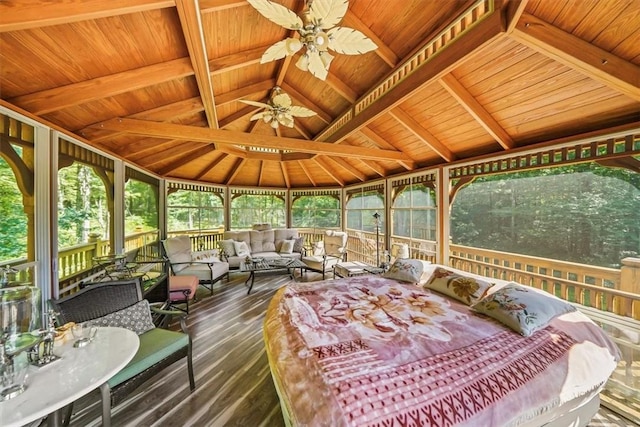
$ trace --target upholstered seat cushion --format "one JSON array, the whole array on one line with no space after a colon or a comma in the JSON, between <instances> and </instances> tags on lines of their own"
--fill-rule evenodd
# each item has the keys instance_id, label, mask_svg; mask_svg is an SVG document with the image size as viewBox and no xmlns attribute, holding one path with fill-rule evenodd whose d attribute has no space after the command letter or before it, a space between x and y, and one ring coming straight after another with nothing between
<instances>
[{"instance_id":1,"label":"upholstered seat cushion","mask_svg":"<svg viewBox=\"0 0 640 427\"><path fill-rule=\"evenodd\" d=\"M194 299L199 281L197 276L191 275L186 275L182 276L169 276L170 301L183 301L186 299Z\"/></svg>"},{"instance_id":2,"label":"upholstered seat cushion","mask_svg":"<svg viewBox=\"0 0 640 427\"><path fill-rule=\"evenodd\" d=\"M201 281L209 281L213 277L214 279L228 273L229 269L229 264L226 262L216 262L211 264L203 263L194 263L183 269L176 273L176 276L190 275L195 276Z\"/></svg>"},{"instance_id":3,"label":"upholstered seat cushion","mask_svg":"<svg viewBox=\"0 0 640 427\"><path fill-rule=\"evenodd\" d=\"M131 361L119 372L115 376L108 380L108 384L112 388L138 374L179 350L189 345L189 336L185 333L166 330L160 328L156 328L139 335L140 344L137 352Z\"/></svg>"}]
</instances>

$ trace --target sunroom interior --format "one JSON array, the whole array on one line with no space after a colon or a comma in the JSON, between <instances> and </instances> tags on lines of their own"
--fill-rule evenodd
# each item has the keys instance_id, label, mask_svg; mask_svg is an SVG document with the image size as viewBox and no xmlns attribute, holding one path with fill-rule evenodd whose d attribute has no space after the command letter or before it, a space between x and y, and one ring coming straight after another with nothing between
<instances>
[{"instance_id":1,"label":"sunroom interior","mask_svg":"<svg viewBox=\"0 0 640 427\"><path fill-rule=\"evenodd\" d=\"M35 283L40 288L43 311L48 299L71 294L96 271L95 257L136 252L136 261L146 269L163 271L161 239L188 233L196 250L217 248L225 230L239 230L266 223L275 228L297 228L309 247L331 229L348 233L347 259L377 266L394 260L398 245L407 245L409 256L487 276L518 281L545 290L576 304L611 334L626 356L600 397L604 405L630 419L640 419L640 228L640 1L523 0L407 1L392 7L388 1L350 1L339 25L357 30L377 46L373 51L356 54L337 53L319 75L296 65L304 51L266 62L263 55L274 43L300 35L270 21L248 2L233 0L170 1L139 0L132 4L12 2L0 3L0 178L2 185L0 231L0 267L16 281ZM293 104L311 110L314 115L294 117L291 124L269 122L258 104L270 105L275 86L287 93ZM305 9L305 0L275 1L296 13Z\"/></svg>"}]
</instances>

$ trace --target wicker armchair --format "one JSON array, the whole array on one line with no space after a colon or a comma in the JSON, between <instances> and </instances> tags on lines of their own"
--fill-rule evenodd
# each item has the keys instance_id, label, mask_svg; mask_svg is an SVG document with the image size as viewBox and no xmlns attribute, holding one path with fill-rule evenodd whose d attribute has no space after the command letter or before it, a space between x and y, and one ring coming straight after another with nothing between
<instances>
[{"instance_id":1,"label":"wicker armchair","mask_svg":"<svg viewBox=\"0 0 640 427\"><path fill-rule=\"evenodd\" d=\"M164 368L187 356L187 368L191 392L195 389L192 359L192 341L186 326L185 313L178 311L171 311L151 305L153 322L156 327L139 335L140 345L136 354L128 365L101 387L103 419L109 419L110 409L123 401L126 396ZM72 295L58 299L49 300L50 307L56 312L57 320L60 325L70 322L79 323L96 319L132 306L142 300L142 288L139 278L125 280L97 283L89 285ZM179 315L182 332L172 331L164 329L173 315ZM168 348L175 349L167 356L159 356Z\"/></svg>"}]
</instances>

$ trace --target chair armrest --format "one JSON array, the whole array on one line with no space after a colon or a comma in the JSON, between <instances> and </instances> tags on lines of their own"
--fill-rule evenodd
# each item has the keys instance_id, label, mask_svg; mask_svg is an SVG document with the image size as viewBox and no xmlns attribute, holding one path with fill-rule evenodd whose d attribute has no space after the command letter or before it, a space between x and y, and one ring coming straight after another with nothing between
<instances>
[{"instance_id":1,"label":"chair armrest","mask_svg":"<svg viewBox=\"0 0 640 427\"><path fill-rule=\"evenodd\" d=\"M166 329L169 324L172 317L175 316L179 316L180 323L182 332L189 335L188 329L186 325L186 319L187 315L183 311L177 310L168 310L165 308L169 305L164 302L159 302L157 303L150 303L150 308L152 313L158 316L159 321L157 327L162 327L160 328Z\"/></svg>"}]
</instances>

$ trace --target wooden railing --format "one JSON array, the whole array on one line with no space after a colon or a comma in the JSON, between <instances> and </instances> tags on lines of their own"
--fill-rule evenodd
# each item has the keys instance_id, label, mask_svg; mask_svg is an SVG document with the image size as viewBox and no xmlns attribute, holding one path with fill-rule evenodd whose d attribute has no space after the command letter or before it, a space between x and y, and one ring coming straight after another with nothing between
<instances>
[{"instance_id":1,"label":"wooden railing","mask_svg":"<svg viewBox=\"0 0 640 427\"><path fill-rule=\"evenodd\" d=\"M607 268L529 256L456 245L451 245L449 263L452 267L489 277L517 282L547 291L565 300L638 320L640 319L640 259L628 258L622 260L622 269Z\"/></svg>"}]
</instances>

